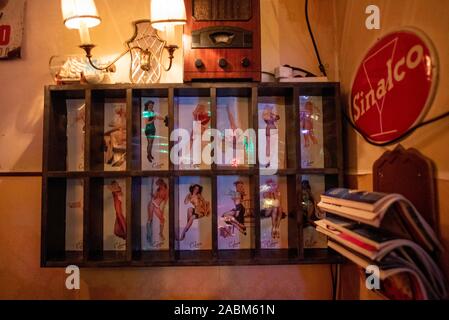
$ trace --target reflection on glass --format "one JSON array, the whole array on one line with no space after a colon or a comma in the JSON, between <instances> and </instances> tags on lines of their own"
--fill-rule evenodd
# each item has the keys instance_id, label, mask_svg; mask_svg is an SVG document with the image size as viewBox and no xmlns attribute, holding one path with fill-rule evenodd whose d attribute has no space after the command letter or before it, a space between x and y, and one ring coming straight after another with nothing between
<instances>
[{"instance_id":1,"label":"reflection on glass","mask_svg":"<svg viewBox=\"0 0 449 320\"><path fill-rule=\"evenodd\" d=\"M202 151L209 142L204 138L204 134L210 127L211 118L210 99L206 97L177 97L176 101L178 113L178 129L184 129L189 137L187 141L179 141L187 146L180 152L181 162L179 167L181 170L204 169L210 169L210 165L204 162Z\"/></svg>"},{"instance_id":2,"label":"reflection on glass","mask_svg":"<svg viewBox=\"0 0 449 320\"><path fill-rule=\"evenodd\" d=\"M309 176L302 176L301 186L302 190L302 197L301 201L303 217L303 244L304 248L327 248L327 237L317 231L313 222L324 218L325 214L317 207L320 197L325 191L325 176L311 175Z\"/></svg>"},{"instance_id":3,"label":"reflection on glass","mask_svg":"<svg viewBox=\"0 0 449 320\"><path fill-rule=\"evenodd\" d=\"M67 181L66 204L65 246L65 251L83 251L83 211L84 207L83 188L83 180L79 179L71 179Z\"/></svg>"},{"instance_id":4,"label":"reflection on glass","mask_svg":"<svg viewBox=\"0 0 449 320\"><path fill-rule=\"evenodd\" d=\"M264 129L266 132L265 137L267 138L259 140L259 147L266 152L259 152L259 162L261 168L270 168L285 169L286 165L285 149L286 147L285 139L286 133L285 123L286 119L285 112L285 97L262 97L259 99L258 110L258 122L259 129ZM266 160L260 158L262 154Z\"/></svg>"},{"instance_id":5,"label":"reflection on glass","mask_svg":"<svg viewBox=\"0 0 449 320\"><path fill-rule=\"evenodd\" d=\"M222 143L221 141L222 154L219 160L222 165L218 166L225 168L229 167L233 168L244 167L242 168L248 167L250 156L255 154L255 137L251 136L247 131L248 129L249 99L242 97L219 97L217 100L217 129L220 131Z\"/></svg>"},{"instance_id":6,"label":"reflection on glass","mask_svg":"<svg viewBox=\"0 0 449 320\"><path fill-rule=\"evenodd\" d=\"M323 120L322 97L318 96L300 96L300 121L301 143L301 156L302 162L301 164L302 168L324 168L323 127Z\"/></svg>"},{"instance_id":7,"label":"reflection on glass","mask_svg":"<svg viewBox=\"0 0 449 320\"><path fill-rule=\"evenodd\" d=\"M85 125L85 101L78 99L66 100L67 112L67 171L84 171L84 147Z\"/></svg>"}]
</instances>

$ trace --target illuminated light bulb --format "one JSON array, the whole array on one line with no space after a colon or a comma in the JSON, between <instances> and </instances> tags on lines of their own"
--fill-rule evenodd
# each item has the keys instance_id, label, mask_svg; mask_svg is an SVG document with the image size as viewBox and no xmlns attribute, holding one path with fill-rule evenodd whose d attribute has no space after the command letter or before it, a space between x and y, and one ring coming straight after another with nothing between
<instances>
[{"instance_id":1,"label":"illuminated light bulb","mask_svg":"<svg viewBox=\"0 0 449 320\"><path fill-rule=\"evenodd\" d=\"M152 26L156 29L164 31L166 27L171 26L181 25L185 24L187 20L186 16L186 12L184 0L151 0L151 20Z\"/></svg>"},{"instance_id":2,"label":"illuminated light bulb","mask_svg":"<svg viewBox=\"0 0 449 320\"><path fill-rule=\"evenodd\" d=\"M150 71L151 69L151 54L148 50L144 50L146 51L141 52L140 57L140 61L141 69L145 71Z\"/></svg>"},{"instance_id":3,"label":"illuminated light bulb","mask_svg":"<svg viewBox=\"0 0 449 320\"><path fill-rule=\"evenodd\" d=\"M61 8L65 26L69 29L78 29L80 33L81 45L92 44L90 39L89 28L92 28L100 24L101 22L94 0L61 0Z\"/></svg>"}]
</instances>

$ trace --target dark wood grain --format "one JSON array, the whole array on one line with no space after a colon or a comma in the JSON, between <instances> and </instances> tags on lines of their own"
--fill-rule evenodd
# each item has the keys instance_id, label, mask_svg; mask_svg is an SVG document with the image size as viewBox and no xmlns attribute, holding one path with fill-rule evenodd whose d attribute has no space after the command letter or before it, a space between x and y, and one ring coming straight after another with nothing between
<instances>
[{"instance_id":1,"label":"dark wood grain","mask_svg":"<svg viewBox=\"0 0 449 320\"><path fill-rule=\"evenodd\" d=\"M103 192L104 178L91 178L89 182L89 192L87 202L89 208L87 224L87 228L88 236L87 238L89 251L87 252L87 256L89 260L96 260L103 259Z\"/></svg>"},{"instance_id":2,"label":"dark wood grain","mask_svg":"<svg viewBox=\"0 0 449 320\"><path fill-rule=\"evenodd\" d=\"M142 210L141 203L141 192L142 178L138 177L132 178L132 187L131 197L130 201L132 205L131 212L131 227L130 231L132 239L131 240L132 260L140 260L142 251L141 234L141 230L142 226L141 221Z\"/></svg>"},{"instance_id":3,"label":"dark wood grain","mask_svg":"<svg viewBox=\"0 0 449 320\"><path fill-rule=\"evenodd\" d=\"M195 19L193 9L192 0L186 0L187 23L184 27L184 81L189 82L193 80L228 79L244 79L248 81L261 81L261 51L260 20L260 4L259 0L251 0L251 6L242 6L241 1L224 1L230 4L225 6L223 1L204 2L197 8L201 11L195 13L203 18L208 17L207 21L200 19ZM192 32L198 30L208 27L215 27L218 26L236 27L253 32L253 44L252 48L224 48L192 49ZM223 20L224 17L229 16L233 12L241 16L245 15L250 17L248 21L227 20ZM220 68L218 61L223 58L227 60L228 66L224 69ZM204 68L199 69L195 67L195 61L200 58L204 64ZM248 58L251 62L250 67L243 67L241 62L243 58ZM217 5L220 3L224 5Z\"/></svg>"},{"instance_id":4,"label":"dark wood grain","mask_svg":"<svg viewBox=\"0 0 449 320\"><path fill-rule=\"evenodd\" d=\"M48 260L65 260L65 238L66 204L67 180L62 178L49 178L47 181L46 191L48 196L46 200L47 204L46 230L46 255Z\"/></svg>"}]
</instances>

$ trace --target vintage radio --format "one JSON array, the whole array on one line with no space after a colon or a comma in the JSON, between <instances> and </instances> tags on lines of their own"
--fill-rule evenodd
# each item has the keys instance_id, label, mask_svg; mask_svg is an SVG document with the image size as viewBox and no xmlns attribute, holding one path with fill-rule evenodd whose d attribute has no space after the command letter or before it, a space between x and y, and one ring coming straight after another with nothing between
<instances>
[{"instance_id":1,"label":"vintage radio","mask_svg":"<svg viewBox=\"0 0 449 320\"><path fill-rule=\"evenodd\" d=\"M260 27L260 0L186 0L187 23L184 29L184 82L207 80L231 80L261 81L261 50Z\"/></svg>"}]
</instances>

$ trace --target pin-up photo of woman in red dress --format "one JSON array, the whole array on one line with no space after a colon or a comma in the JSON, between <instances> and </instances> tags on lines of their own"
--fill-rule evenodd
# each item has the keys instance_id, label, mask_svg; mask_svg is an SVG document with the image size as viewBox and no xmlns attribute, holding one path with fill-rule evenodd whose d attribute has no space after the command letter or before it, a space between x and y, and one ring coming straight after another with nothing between
<instances>
[{"instance_id":1,"label":"pin-up photo of woman in red dress","mask_svg":"<svg viewBox=\"0 0 449 320\"><path fill-rule=\"evenodd\" d=\"M114 234L121 239L126 240L126 221L125 217L123 213L123 207L122 202L123 194L122 189L117 181L113 180L108 187L112 194L116 216L114 227Z\"/></svg>"}]
</instances>

